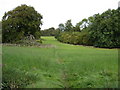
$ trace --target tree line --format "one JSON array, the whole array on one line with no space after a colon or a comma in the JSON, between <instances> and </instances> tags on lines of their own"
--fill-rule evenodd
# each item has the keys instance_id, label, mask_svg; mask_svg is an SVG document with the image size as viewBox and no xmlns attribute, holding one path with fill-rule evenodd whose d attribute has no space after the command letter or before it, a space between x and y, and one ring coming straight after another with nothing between
<instances>
[{"instance_id":1,"label":"tree line","mask_svg":"<svg viewBox=\"0 0 120 90\"><path fill-rule=\"evenodd\" d=\"M97 13L99 14L93 14L95 15L88 17L86 20L86 18L79 22L74 26L72 25L71 20L66 21L66 23L64 24L59 24L59 31L60 31L59 35L56 36L56 39L62 42L66 43L82 45L88 45L97 47L110 48L119 48L120 46L120 30L118 26L120 25L120 16L119 18L120 12L120 8L116 9L117 10L113 9L109 9L101 14Z\"/></svg>"},{"instance_id":2,"label":"tree line","mask_svg":"<svg viewBox=\"0 0 120 90\"><path fill-rule=\"evenodd\" d=\"M120 12L120 8L114 9L109 9L104 12L101 14L94 14L94 15L87 18L85 18L79 22L74 26L73 25L71 20L67 20L65 23L61 23L59 24L57 29L56 29L53 27L47 28L49 29L41 30L41 28L43 16L34 9L34 7L29 6L25 5L21 5L12 10L5 13L2 19L2 42L5 43L15 43L27 37L28 36L33 35L35 39L40 39L41 36L55 36L56 39L61 42L72 44L82 45L86 45L98 47L113 48L119 48L120 46L120 31L119 27L120 23L120 16L119 18Z\"/></svg>"},{"instance_id":3,"label":"tree line","mask_svg":"<svg viewBox=\"0 0 120 90\"><path fill-rule=\"evenodd\" d=\"M53 27L50 27L50 28L42 30L41 31L41 36L55 36L58 32L58 30Z\"/></svg>"}]
</instances>

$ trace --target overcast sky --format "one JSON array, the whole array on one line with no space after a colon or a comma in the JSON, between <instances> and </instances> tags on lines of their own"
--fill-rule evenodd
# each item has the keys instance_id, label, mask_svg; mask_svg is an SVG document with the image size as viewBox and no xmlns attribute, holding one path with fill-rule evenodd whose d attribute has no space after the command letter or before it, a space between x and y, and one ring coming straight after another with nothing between
<instances>
[{"instance_id":1,"label":"overcast sky","mask_svg":"<svg viewBox=\"0 0 120 90\"><path fill-rule=\"evenodd\" d=\"M71 19L74 26L77 22L78 22L82 20L84 18L88 18L88 17L98 13L101 13L109 9L117 9L118 5L118 1L120 1L120 0L0 0L0 19L1 21L2 17L4 14L6 12L13 9L18 6L22 4L26 4L34 7L36 11L37 10L42 16L43 14L43 18L42 20L43 22L42 29L46 29L52 27L53 27L57 28L59 23L64 23L68 20Z\"/></svg>"}]
</instances>

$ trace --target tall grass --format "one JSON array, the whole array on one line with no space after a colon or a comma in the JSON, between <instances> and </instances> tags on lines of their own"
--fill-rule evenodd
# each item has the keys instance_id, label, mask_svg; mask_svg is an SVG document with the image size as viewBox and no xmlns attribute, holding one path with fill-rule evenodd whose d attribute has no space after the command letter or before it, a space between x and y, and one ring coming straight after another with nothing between
<instances>
[{"instance_id":1,"label":"tall grass","mask_svg":"<svg viewBox=\"0 0 120 90\"><path fill-rule=\"evenodd\" d=\"M12 84L20 87L37 88L61 88L65 87L70 88L100 88L113 88L118 87L118 57L118 53L117 49L105 49L89 47L79 46L64 44L59 42L53 37L42 37L43 41L43 44L51 44L56 46L57 47L41 48L33 47L29 47L3 46L3 78L6 77L6 79L10 79L9 77L14 78L15 76L17 81L18 80L22 77L21 79L24 83L24 85L22 85ZM19 72L21 76L17 77L17 73L12 75L13 71L18 72Z\"/></svg>"}]
</instances>

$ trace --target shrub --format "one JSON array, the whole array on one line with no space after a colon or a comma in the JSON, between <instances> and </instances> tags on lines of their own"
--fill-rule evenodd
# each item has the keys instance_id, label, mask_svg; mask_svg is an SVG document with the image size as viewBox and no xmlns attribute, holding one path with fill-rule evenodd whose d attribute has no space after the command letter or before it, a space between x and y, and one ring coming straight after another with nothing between
<instances>
[{"instance_id":1,"label":"shrub","mask_svg":"<svg viewBox=\"0 0 120 90\"><path fill-rule=\"evenodd\" d=\"M89 36L87 31L82 31L84 32L62 32L57 38L59 41L70 44L79 45L77 44L82 45L91 45L91 43L89 39Z\"/></svg>"}]
</instances>

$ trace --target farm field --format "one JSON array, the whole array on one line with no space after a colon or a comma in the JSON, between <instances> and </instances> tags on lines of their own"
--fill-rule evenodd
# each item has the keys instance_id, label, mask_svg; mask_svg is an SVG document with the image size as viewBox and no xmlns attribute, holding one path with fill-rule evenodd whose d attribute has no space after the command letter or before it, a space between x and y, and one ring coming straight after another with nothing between
<instances>
[{"instance_id":1,"label":"farm field","mask_svg":"<svg viewBox=\"0 0 120 90\"><path fill-rule=\"evenodd\" d=\"M118 50L116 49L112 49L96 48L83 46L75 45L71 45L58 42L54 37L42 37L43 41L43 44L47 44L49 47L44 48L34 47L29 47L7 46L3 46L3 55L2 59L3 65L3 79L12 84L9 85L12 87L19 87L21 84L21 87L30 88L117 88L118 86Z\"/></svg>"}]
</instances>

